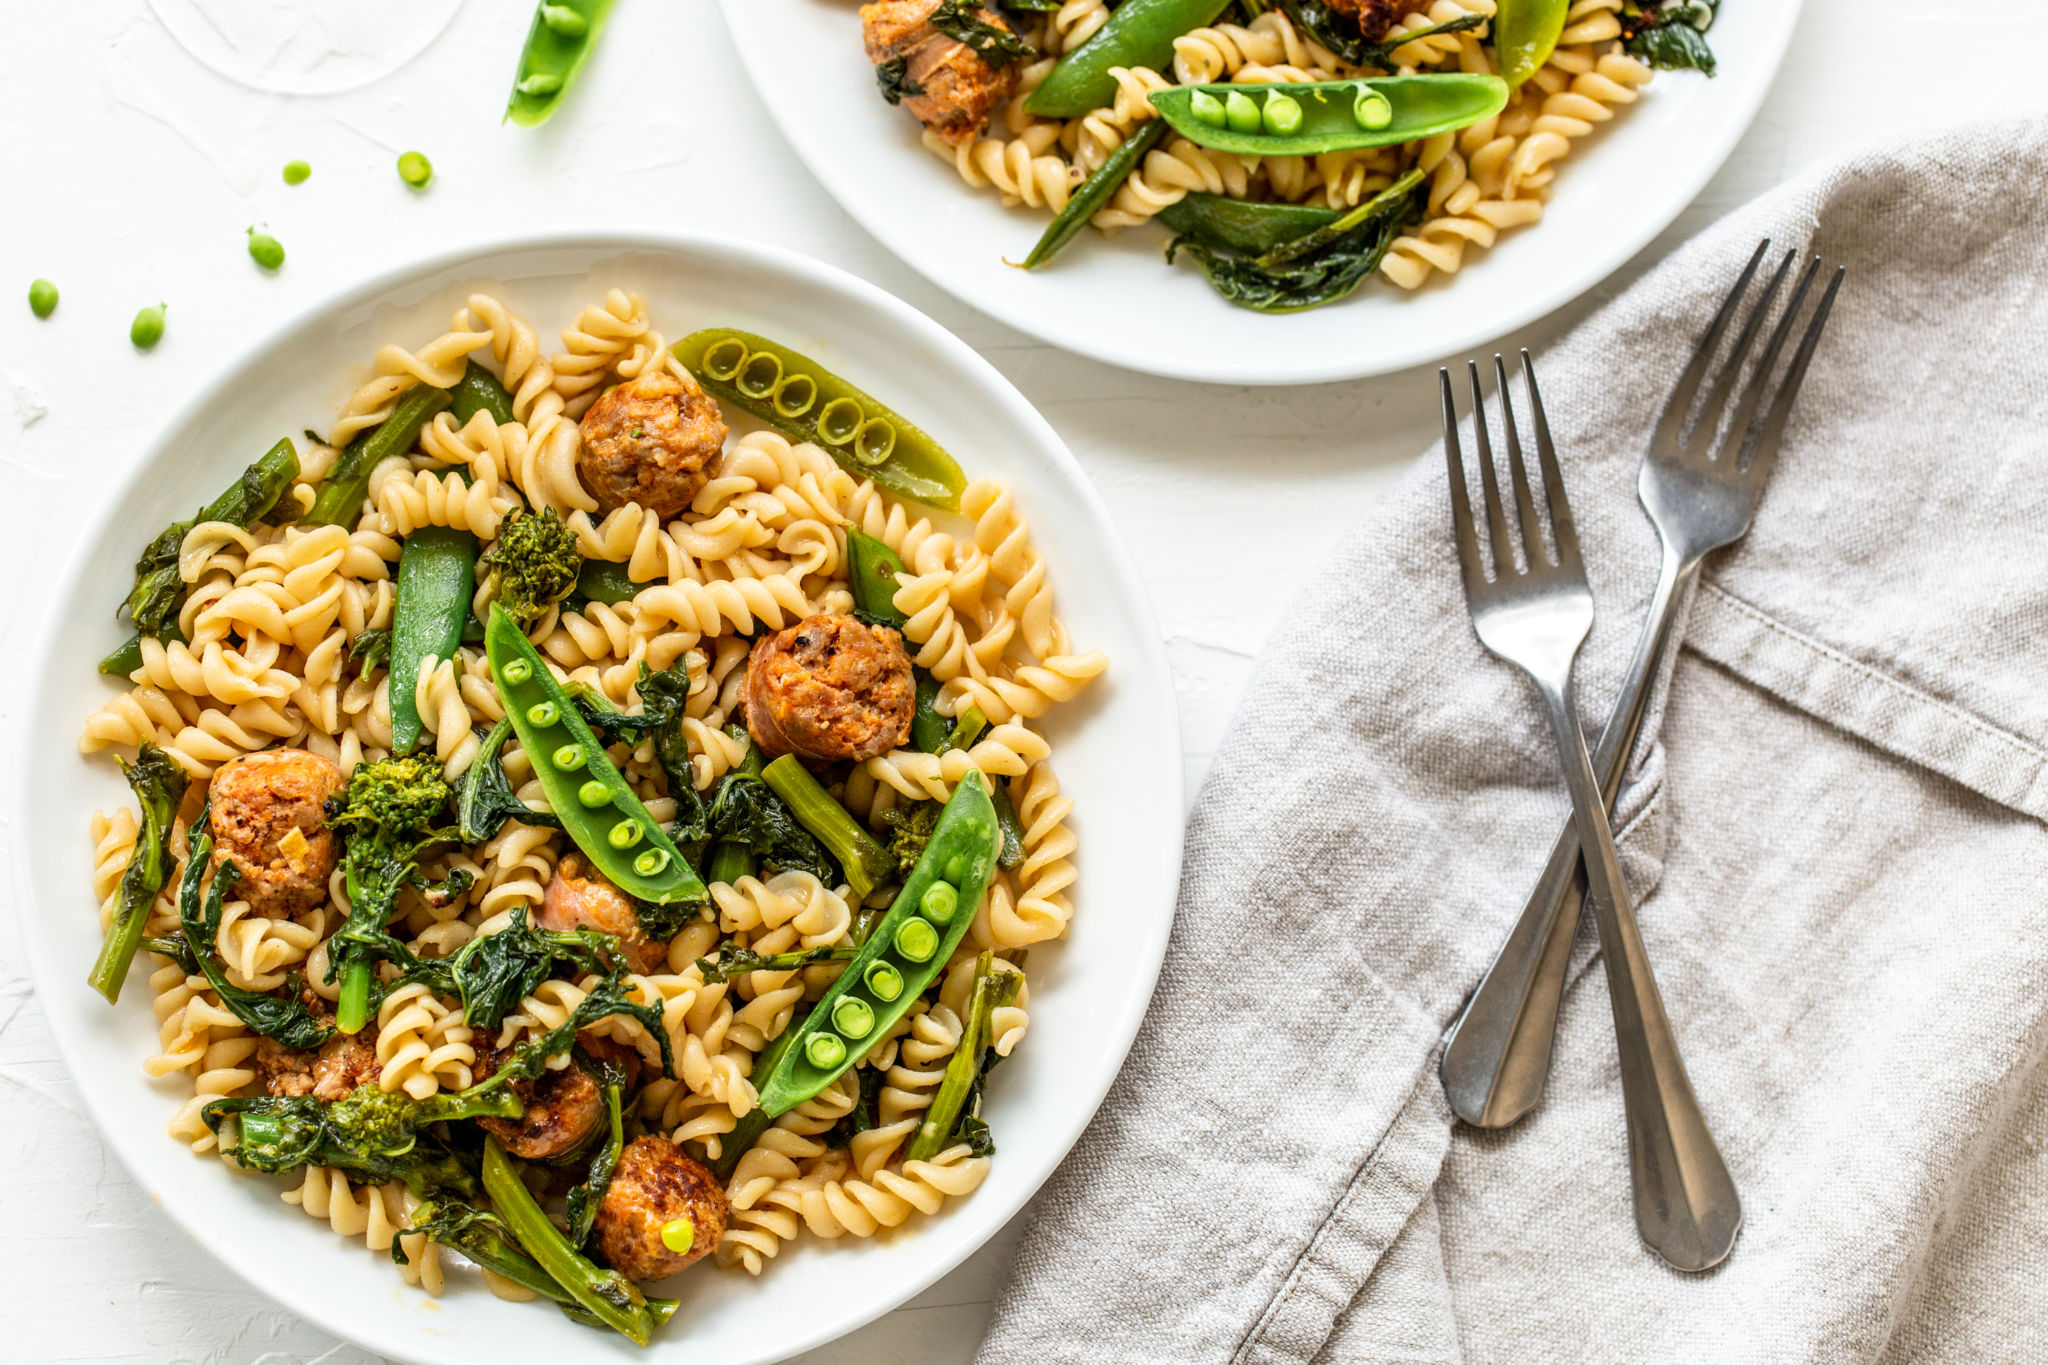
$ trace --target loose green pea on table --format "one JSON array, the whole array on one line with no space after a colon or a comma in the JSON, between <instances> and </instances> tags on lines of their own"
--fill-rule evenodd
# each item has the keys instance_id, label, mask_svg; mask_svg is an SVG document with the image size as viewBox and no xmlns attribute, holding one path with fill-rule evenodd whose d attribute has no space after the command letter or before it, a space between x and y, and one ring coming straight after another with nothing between
<instances>
[{"instance_id":1,"label":"loose green pea on table","mask_svg":"<svg viewBox=\"0 0 2048 1365\"><path fill-rule=\"evenodd\" d=\"M266 233L259 233L252 225L248 230L248 252L252 259L265 270L275 271L281 267L285 259L285 250L278 240Z\"/></svg>"},{"instance_id":2,"label":"loose green pea on table","mask_svg":"<svg viewBox=\"0 0 2048 1365\"><path fill-rule=\"evenodd\" d=\"M131 343L137 348L146 350L154 347L161 339L165 330L167 304L160 304L140 309L131 323L130 336Z\"/></svg>"},{"instance_id":3,"label":"loose green pea on table","mask_svg":"<svg viewBox=\"0 0 2048 1365\"><path fill-rule=\"evenodd\" d=\"M282 170L282 178L286 184L295 186L304 183L312 175L312 168L308 162L297 158L286 163Z\"/></svg>"},{"instance_id":4,"label":"loose green pea on table","mask_svg":"<svg viewBox=\"0 0 2048 1365\"><path fill-rule=\"evenodd\" d=\"M417 151L407 151L397 159L397 168L400 178L408 185L416 189L425 187L432 179L434 171L431 161L422 153Z\"/></svg>"},{"instance_id":5,"label":"loose green pea on table","mask_svg":"<svg viewBox=\"0 0 2048 1365\"><path fill-rule=\"evenodd\" d=\"M28 300L32 313L39 318L48 318L56 309L59 299L59 292L57 286L46 278L38 278L31 283L28 292Z\"/></svg>"}]
</instances>

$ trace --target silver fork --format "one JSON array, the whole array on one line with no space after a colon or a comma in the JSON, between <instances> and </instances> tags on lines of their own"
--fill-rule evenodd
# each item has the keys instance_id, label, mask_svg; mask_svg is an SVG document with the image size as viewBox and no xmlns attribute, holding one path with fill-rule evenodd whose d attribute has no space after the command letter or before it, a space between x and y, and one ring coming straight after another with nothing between
<instances>
[{"instance_id":1,"label":"silver fork","mask_svg":"<svg viewBox=\"0 0 2048 1365\"><path fill-rule=\"evenodd\" d=\"M1614 711L1604 728L1593 760L1605 805L1615 801L1687 588L1708 554L1743 537L1753 520L1786 420L1826 321L1843 273L1837 268L1821 297L1774 398L1760 413L1767 382L1821 267L1817 259L1808 265L1751 373L1723 439L1717 441L1723 413L1797 253L1787 252L1744 324L1688 432L1686 422L1721 343L1768 250L1767 240L1757 248L1675 386L1640 468L1639 497L1660 537L1662 552L1658 583ZM1515 1122L1538 1103L1547 1073L1575 929L1585 889L1576 821L1567 823L1530 898L1449 1038L1439 1069L1452 1112L1476 1127L1501 1127ZM1746 464L1739 457L1751 440L1755 446Z\"/></svg>"},{"instance_id":2,"label":"silver fork","mask_svg":"<svg viewBox=\"0 0 2048 1365\"><path fill-rule=\"evenodd\" d=\"M1618 859L1602 793L1580 727L1571 679L1575 657L1593 622L1593 601L1529 356L1521 355L1550 526L1548 547L1525 466L1504 364L1494 357L1504 439L1522 552L1520 563L1500 494L1478 368L1469 362L1474 425L1493 574L1489 577L1480 553L1467 487L1449 371L1440 370L1444 437L1455 533L1470 618L1478 637L1492 653L1524 669L1543 697L1559 747L1588 874L1588 894L1603 947L1620 1059L1637 1225L1650 1247L1680 1270L1703 1270L1726 1258L1741 1227L1738 1192L1699 1109L1648 962Z\"/></svg>"}]
</instances>

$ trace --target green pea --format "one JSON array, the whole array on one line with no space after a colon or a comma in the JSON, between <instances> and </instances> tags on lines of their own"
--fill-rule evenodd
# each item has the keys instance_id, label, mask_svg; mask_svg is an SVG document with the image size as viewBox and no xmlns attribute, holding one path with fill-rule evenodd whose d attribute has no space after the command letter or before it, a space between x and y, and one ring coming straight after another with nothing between
<instances>
[{"instance_id":1,"label":"green pea","mask_svg":"<svg viewBox=\"0 0 2048 1365\"><path fill-rule=\"evenodd\" d=\"M611 800L611 790L603 783L592 779L579 786L577 794L579 802L585 807L595 809L609 804Z\"/></svg>"},{"instance_id":2,"label":"green pea","mask_svg":"<svg viewBox=\"0 0 2048 1365\"><path fill-rule=\"evenodd\" d=\"M424 154L417 151L407 151L398 158L397 167L400 178L408 185L414 188L423 188L430 182L434 173L432 163Z\"/></svg>"},{"instance_id":3,"label":"green pea","mask_svg":"<svg viewBox=\"0 0 2048 1365\"><path fill-rule=\"evenodd\" d=\"M568 6L553 4L543 4L540 10L541 21L551 31L560 37L573 39L585 36L588 31L588 23L584 16Z\"/></svg>"},{"instance_id":4,"label":"green pea","mask_svg":"<svg viewBox=\"0 0 2048 1365\"><path fill-rule=\"evenodd\" d=\"M559 708L551 701L543 701L529 708L526 713L527 719L536 727L547 727L555 725L560 719Z\"/></svg>"},{"instance_id":5,"label":"green pea","mask_svg":"<svg viewBox=\"0 0 2048 1365\"><path fill-rule=\"evenodd\" d=\"M295 186L304 183L312 175L312 169L309 163L300 159L294 159L286 163L282 171L282 178L286 184Z\"/></svg>"},{"instance_id":6,"label":"green pea","mask_svg":"<svg viewBox=\"0 0 2048 1365\"><path fill-rule=\"evenodd\" d=\"M956 884L963 884L967 879L967 867L965 858L958 854L948 860L941 872L944 880Z\"/></svg>"},{"instance_id":7,"label":"green pea","mask_svg":"<svg viewBox=\"0 0 2048 1365\"><path fill-rule=\"evenodd\" d=\"M886 1003L893 1002L902 994L905 984L902 974L891 964L877 960L867 969L864 979L869 991L878 999Z\"/></svg>"},{"instance_id":8,"label":"green pea","mask_svg":"<svg viewBox=\"0 0 2048 1365\"><path fill-rule=\"evenodd\" d=\"M937 932L928 921L921 919L911 919L904 922L897 931L894 942L895 949L909 961L921 963L929 960L937 950L939 939Z\"/></svg>"},{"instance_id":9,"label":"green pea","mask_svg":"<svg viewBox=\"0 0 2048 1365\"><path fill-rule=\"evenodd\" d=\"M28 292L28 301L33 314L39 318L48 318L54 311L60 298L57 286L51 281L45 278L38 278L32 282Z\"/></svg>"},{"instance_id":10,"label":"green pea","mask_svg":"<svg viewBox=\"0 0 2048 1365\"><path fill-rule=\"evenodd\" d=\"M663 1246L677 1254L686 1254L694 1244L695 1235L693 1222L686 1217L669 1221L663 1225L660 1235Z\"/></svg>"},{"instance_id":11,"label":"green pea","mask_svg":"<svg viewBox=\"0 0 2048 1365\"><path fill-rule=\"evenodd\" d=\"M658 875L667 867L669 860L668 854L663 849L651 848L639 855L634 862L635 872L644 877L653 877Z\"/></svg>"},{"instance_id":12,"label":"green pea","mask_svg":"<svg viewBox=\"0 0 2048 1365\"><path fill-rule=\"evenodd\" d=\"M812 1035L805 1043L805 1056L812 1066L822 1070L829 1070L837 1067L846 1059L847 1049L844 1043L832 1034L819 1032Z\"/></svg>"},{"instance_id":13,"label":"green pea","mask_svg":"<svg viewBox=\"0 0 2048 1365\"><path fill-rule=\"evenodd\" d=\"M613 848L623 850L631 847L640 840L642 831L639 823L636 819L627 818L614 825L607 834L607 841Z\"/></svg>"},{"instance_id":14,"label":"green pea","mask_svg":"<svg viewBox=\"0 0 2048 1365\"><path fill-rule=\"evenodd\" d=\"M924 914L937 924L943 925L949 923L958 909L958 892L953 885L945 881L936 881L927 888L920 901L920 908Z\"/></svg>"},{"instance_id":15,"label":"green pea","mask_svg":"<svg viewBox=\"0 0 2048 1365\"><path fill-rule=\"evenodd\" d=\"M550 757L555 767L568 771L574 771L583 767L587 761L587 756L579 746L574 744L564 744L556 749Z\"/></svg>"},{"instance_id":16,"label":"green pea","mask_svg":"<svg viewBox=\"0 0 2048 1365\"><path fill-rule=\"evenodd\" d=\"M130 338L135 348L147 350L155 346L164 335L167 304L161 304L140 309L131 323Z\"/></svg>"},{"instance_id":17,"label":"green pea","mask_svg":"<svg viewBox=\"0 0 2048 1365\"><path fill-rule=\"evenodd\" d=\"M855 997L845 996L835 1003L832 1013L832 1022L835 1029L848 1038L857 1041L867 1036L874 1026L874 1015L872 1009L863 1001Z\"/></svg>"},{"instance_id":18,"label":"green pea","mask_svg":"<svg viewBox=\"0 0 2048 1365\"><path fill-rule=\"evenodd\" d=\"M285 249L274 237L264 233L258 233L252 225L248 230L248 251L252 259L262 268L273 271L281 267L285 259Z\"/></svg>"},{"instance_id":19,"label":"green pea","mask_svg":"<svg viewBox=\"0 0 2048 1365\"><path fill-rule=\"evenodd\" d=\"M1275 92L1266 99L1262 113L1263 124L1266 131L1279 135L1291 135L1299 131L1303 123L1303 110L1298 101L1284 94Z\"/></svg>"},{"instance_id":20,"label":"green pea","mask_svg":"<svg viewBox=\"0 0 2048 1365\"><path fill-rule=\"evenodd\" d=\"M1227 122L1224 103L1210 92L1198 89L1192 94L1190 111L1194 118L1207 125L1219 128L1225 127Z\"/></svg>"},{"instance_id":21,"label":"green pea","mask_svg":"<svg viewBox=\"0 0 2048 1365\"><path fill-rule=\"evenodd\" d=\"M532 667L526 660L515 658L505 664L501 671L502 676L506 682L519 686L529 681L533 675Z\"/></svg>"},{"instance_id":22,"label":"green pea","mask_svg":"<svg viewBox=\"0 0 2048 1365\"><path fill-rule=\"evenodd\" d=\"M1363 130L1374 131L1388 127L1392 122L1394 115L1392 104L1385 95L1368 86L1360 91L1354 104L1353 113L1355 121Z\"/></svg>"},{"instance_id":23,"label":"green pea","mask_svg":"<svg viewBox=\"0 0 2048 1365\"><path fill-rule=\"evenodd\" d=\"M1225 103L1226 124L1232 131L1249 134L1260 132L1262 125L1262 119L1259 104L1241 91L1231 91Z\"/></svg>"},{"instance_id":24,"label":"green pea","mask_svg":"<svg viewBox=\"0 0 2048 1365\"><path fill-rule=\"evenodd\" d=\"M534 73L517 82L516 89L522 94L535 97L543 97L557 93L562 88L562 80L560 76L552 73Z\"/></svg>"}]
</instances>

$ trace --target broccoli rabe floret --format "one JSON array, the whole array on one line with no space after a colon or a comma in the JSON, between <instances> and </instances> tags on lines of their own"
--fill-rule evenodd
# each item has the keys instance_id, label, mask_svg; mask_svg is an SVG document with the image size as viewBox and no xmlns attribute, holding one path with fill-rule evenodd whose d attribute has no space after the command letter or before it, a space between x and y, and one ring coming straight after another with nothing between
<instances>
[{"instance_id":1,"label":"broccoli rabe floret","mask_svg":"<svg viewBox=\"0 0 2048 1365\"><path fill-rule=\"evenodd\" d=\"M564 524L551 508L538 516L515 512L501 524L498 538L479 563L488 575L492 596L523 629L530 628L575 587L583 562L574 532Z\"/></svg>"},{"instance_id":2,"label":"broccoli rabe floret","mask_svg":"<svg viewBox=\"0 0 2048 1365\"><path fill-rule=\"evenodd\" d=\"M330 983L338 974L341 984L336 1024L345 1034L360 1031L371 1014L375 962L384 959L407 964L410 956L386 931L402 888L421 881L416 863L424 847L452 836L453 830L439 826L453 793L433 755L423 754L358 765L330 823L346 840L342 863L350 906L348 918L330 945Z\"/></svg>"},{"instance_id":3,"label":"broccoli rabe floret","mask_svg":"<svg viewBox=\"0 0 2048 1365\"><path fill-rule=\"evenodd\" d=\"M884 818L891 830L889 850L906 878L922 857L944 806L938 801L916 803L907 812L893 809L884 813Z\"/></svg>"},{"instance_id":4,"label":"broccoli rabe floret","mask_svg":"<svg viewBox=\"0 0 2048 1365\"><path fill-rule=\"evenodd\" d=\"M239 1166L269 1174L282 1174L307 1165L332 1166L359 1180L382 1183L401 1179L420 1197L445 1189L473 1197L478 1188L473 1174L442 1144L424 1131L432 1123L484 1117L517 1118L523 1111L523 1100L507 1086L439 1094L424 1100L386 1091L367 1083L331 1105L310 1096L227 1099L210 1102L201 1113L215 1133L228 1113L238 1115L238 1138L227 1153Z\"/></svg>"}]
</instances>

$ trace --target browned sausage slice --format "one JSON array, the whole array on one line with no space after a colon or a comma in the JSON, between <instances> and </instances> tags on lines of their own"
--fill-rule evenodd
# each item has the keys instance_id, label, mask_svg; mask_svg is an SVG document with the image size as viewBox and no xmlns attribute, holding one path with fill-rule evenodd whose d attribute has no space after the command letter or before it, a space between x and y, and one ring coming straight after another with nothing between
<instances>
[{"instance_id":1,"label":"browned sausage slice","mask_svg":"<svg viewBox=\"0 0 2048 1365\"><path fill-rule=\"evenodd\" d=\"M746 683L746 721L753 738L771 757L791 752L817 761L864 761L905 743L915 708L915 678L899 632L884 626L868 626L850 615L814 615L783 631L763 636L752 649Z\"/></svg>"},{"instance_id":2,"label":"browned sausage slice","mask_svg":"<svg viewBox=\"0 0 2048 1365\"><path fill-rule=\"evenodd\" d=\"M591 494L607 512L636 502L666 520L682 513L701 489L719 460L728 430L715 400L667 370L655 370L605 391L582 417L578 469Z\"/></svg>"},{"instance_id":3,"label":"browned sausage slice","mask_svg":"<svg viewBox=\"0 0 2048 1365\"><path fill-rule=\"evenodd\" d=\"M668 957L666 943L649 939L641 925L633 899L588 864L578 852L569 852L560 859L533 921L537 927L558 932L591 929L618 936L630 968L644 974L662 970Z\"/></svg>"},{"instance_id":4,"label":"browned sausage slice","mask_svg":"<svg viewBox=\"0 0 2048 1365\"><path fill-rule=\"evenodd\" d=\"M215 868L232 858L241 876L232 896L247 901L258 914L278 918L299 914L325 903L338 852L336 837L327 826L325 802L345 784L339 768L329 759L302 749L273 749L232 759L217 768L210 785Z\"/></svg>"},{"instance_id":5,"label":"browned sausage slice","mask_svg":"<svg viewBox=\"0 0 2048 1365\"><path fill-rule=\"evenodd\" d=\"M864 44L869 60L878 66L897 60L904 61L904 79L917 93L905 95L902 107L948 142L957 145L975 138L986 126L992 111L1015 91L1017 76L1014 65L998 70L971 48L934 28L929 20L939 0L878 0L861 8ZM983 23L1008 31L1010 26L993 10L983 7L974 12Z\"/></svg>"},{"instance_id":6,"label":"browned sausage slice","mask_svg":"<svg viewBox=\"0 0 2048 1365\"><path fill-rule=\"evenodd\" d=\"M714 1174L663 1136L649 1135L636 1138L624 1148L613 1178L595 1216L593 1228L596 1248L606 1263L636 1282L656 1280L678 1273L714 1249L726 1228L729 1210L727 1199ZM692 1227L686 1251L676 1252L663 1237L664 1228L681 1219Z\"/></svg>"}]
</instances>

